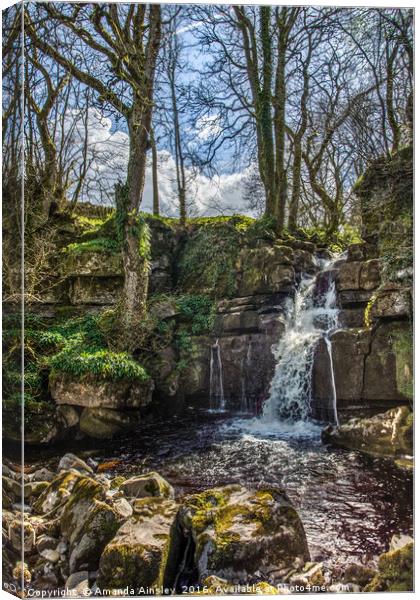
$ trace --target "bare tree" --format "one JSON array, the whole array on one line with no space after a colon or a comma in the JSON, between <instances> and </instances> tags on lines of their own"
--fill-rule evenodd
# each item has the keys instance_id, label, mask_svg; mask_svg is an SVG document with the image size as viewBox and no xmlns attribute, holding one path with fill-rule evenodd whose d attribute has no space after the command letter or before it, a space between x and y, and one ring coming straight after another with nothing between
<instances>
[{"instance_id":1,"label":"bare tree","mask_svg":"<svg viewBox=\"0 0 420 600\"><path fill-rule=\"evenodd\" d=\"M139 221L138 214L144 188L146 165L146 153L150 146L150 134L153 105L153 94L156 64L161 38L161 5L133 4L122 5L110 4L43 4L35 7L38 19L36 23L27 15L26 25L28 33L34 45L64 68L76 79L95 90L101 100L126 119L129 137L129 154L126 184L116 187L118 220L121 234L124 271L124 287L118 313L121 332L121 345L133 350L136 337L142 326L148 287L148 270L147 257L139 251L139 237L143 229ZM89 68L80 65L80 49L83 53L84 60L91 60ZM61 28L57 34L57 23Z\"/></svg>"}]
</instances>

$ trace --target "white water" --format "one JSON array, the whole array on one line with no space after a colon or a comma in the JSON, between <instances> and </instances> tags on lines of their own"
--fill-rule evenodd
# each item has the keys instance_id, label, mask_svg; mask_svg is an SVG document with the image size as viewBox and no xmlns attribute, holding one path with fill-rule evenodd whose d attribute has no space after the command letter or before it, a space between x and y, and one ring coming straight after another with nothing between
<instances>
[{"instance_id":1,"label":"white water","mask_svg":"<svg viewBox=\"0 0 420 600\"><path fill-rule=\"evenodd\" d=\"M249 341L246 357L243 357L241 363L241 397L240 412L244 414L252 413L252 409L247 393L247 378L252 368L252 345Z\"/></svg>"},{"instance_id":2,"label":"white water","mask_svg":"<svg viewBox=\"0 0 420 600\"><path fill-rule=\"evenodd\" d=\"M217 339L215 343L211 348L210 353L210 408L211 412L225 412L225 398L223 384L223 373L219 340Z\"/></svg>"},{"instance_id":3,"label":"white water","mask_svg":"<svg viewBox=\"0 0 420 600\"><path fill-rule=\"evenodd\" d=\"M264 406L263 413L260 421L267 424L278 421L290 424L309 421L311 414L312 375L313 358L316 346L321 337L325 338L330 360L333 396L332 401L335 418L337 423L336 395L330 342L329 335L338 327L338 310L336 304L335 286L331 277L328 283L328 288L321 297L315 298L315 285L316 277L303 278L296 292L295 301L289 305L285 332L274 351L276 362L275 373L271 383L269 397ZM327 262L323 269L327 271L331 264Z\"/></svg>"},{"instance_id":4,"label":"white water","mask_svg":"<svg viewBox=\"0 0 420 600\"><path fill-rule=\"evenodd\" d=\"M337 399L334 369L332 351L332 346L331 341L328 334L323 337L324 338L329 358L331 378L332 392L332 405L334 417L335 425L339 426L339 423L337 407Z\"/></svg>"}]
</instances>

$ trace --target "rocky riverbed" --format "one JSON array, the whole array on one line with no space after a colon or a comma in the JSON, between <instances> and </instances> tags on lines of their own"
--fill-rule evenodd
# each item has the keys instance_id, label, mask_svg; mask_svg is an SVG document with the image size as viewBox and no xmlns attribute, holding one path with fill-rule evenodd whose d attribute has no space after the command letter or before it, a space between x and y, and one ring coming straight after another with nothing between
<instances>
[{"instance_id":1,"label":"rocky riverbed","mask_svg":"<svg viewBox=\"0 0 420 600\"><path fill-rule=\"evenodd\" d=\"M28 586L35 589L152 587L173 588L180 592L216 586L261 585L266 590L299 591L296 586L313 586L313 591L379 589L394 589L409 577L411 558L404 556L406 571L395 578L380 579L379 556L390 549L405 545L412 532L412 480L410 472L397 467L390 459L374 458L321 444L319 425L306 423L304 427L275 427L269 432L258 419L223 418L203 415L139 428L137 435L118 444L92 447L80 459L69 453L60 459L56 450L42 457L35 452L28 454L25 472L25 570ZM19 519L15 465L6 463L4 474L6 496L10 501L3 516L9 581L15 585L19 567Z\"/></svg>"}]
</instances>

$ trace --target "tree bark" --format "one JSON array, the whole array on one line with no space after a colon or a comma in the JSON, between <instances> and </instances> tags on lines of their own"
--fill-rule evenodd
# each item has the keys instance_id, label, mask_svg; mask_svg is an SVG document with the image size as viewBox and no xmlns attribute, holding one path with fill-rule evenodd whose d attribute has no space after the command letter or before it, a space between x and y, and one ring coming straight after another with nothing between
<instances>
[{"instance_id":1,"label":"tree bark","mask_svg":"<svg viewBox=\"0 0 420 600\"><path fill-rule=\"evenodd\" d=\"M152 171L153 193L153 214L158 217L160 213L159 196L158 178L157 161L157 151L153 128L152 126L150 133L150 137L152 156Z\"/></svg>"}]
</instances>

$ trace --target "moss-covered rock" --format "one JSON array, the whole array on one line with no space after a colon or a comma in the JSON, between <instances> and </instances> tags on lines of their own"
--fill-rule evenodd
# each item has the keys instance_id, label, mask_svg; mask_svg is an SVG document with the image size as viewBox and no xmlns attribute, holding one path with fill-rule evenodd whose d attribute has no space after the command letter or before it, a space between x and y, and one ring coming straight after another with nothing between
<instances>
[{"instance_id":1,"label":"moss-covered rock","mask_svg":"<svg viewBox=\"0 0 420 600\"><path fill-rule=\"evenodd\" d=\"M386 591L395 592L402 592L413 591L413 554L414 544L411 542L402 547L395 549L381 555L379 559L378 568L378 572L366 586L363 591L368 592L382 592Z\"/></svg>"},{"instance_id":2,"label":"moss-covered rock","mask_svg":"<svg viewBox=\"0 0 420 600\"><path fill-rule=\"evenodd\" d=\"M173 583L174 571L175 564L174 560L176 540L174 539L175 519L178 507L172 500L161 498L145 498L136 502L135 514L121 526L113 539L108 543L101 556L97 583L99 587L107 589L116 589L128 587L137 590L141 587L156 587Z\"/></svg>"},{"instance_id":3,"label":"moss-covered rock","mask_svg":"<svg viewBox=\"0 0 420 600\"><path fill-rule=\"evenodd\" d=\"M174 498L174 489L162 476L155 472L151 472L149 473L132 477L126 480L120 485L120 490L124 491L124 494L130 497L140 498L152 496L153 497L157 497Z\"/></svg>"},{"instance_id":4,"label":"moss-covered rock","mask_svg":"<svg viewBox=\"0 0 420 600\"><path fill-rule=\"evenodd\" d=\"M323 432L323 440L345 448L362 451L369 454L396 457L403 455L413 455L413 413L409 407L399 407L369 418L353 418L339 427L328 426Z\"/></svg>"},{"instance_id":5,"label":"moss-covered rock","mask_svg":"<svg viewBox=\"0 0 420 600\"><path fill-rule=\"evenodd\" d=\"M293 566L303 565L310 559L304 530L298 514L289 501L283 490L275 489L248 490L238 485L232 485L222 488L215 488L187 498L180 510L180 521L184 529L190 531L195 543L195 559L200 581L211 575L231 580L246 581L257 573L263 577L274 571L286 573Z\"/></svg>"},{"instance_id":6,"label":"moss-covered rock","mask_svg":"<svg viewBox=\"0 0 420 600\"><path fill-rule=\"evenodd\" d=\"M144 407L151 403L153 382L150 378L143 381L137 379L113 381L97 377L93 375L86 375L82 378L68 373L54 373L50 378L50 388L51 394L56 402L61 405L73 405L87 407L95 407L115 409L128 409Z\"/></svg>"},{"instance_id":7,"label":"moss-covered rock","mask_svg":"<svg viewBox=\"0 0 420 600\"><path fill-rule=\"evenodd\" d=\"M91 251L88 246L86 250L82 244L69 245L71 246L64 253L60 265L61 274L65 276L93 276L100 277L117 276L122 275L122 258L120 253L111 250L97 251Z\"/></svg>"},{"instance_id":8,"label":"moss-covered rock","mask_svg":"<svg viewBox=\"0 0 420 600\"><path fill-rule=\"evenodd\" d=\"M33 505L33 509L35 513L44 514L62 507L69 498L73 489L76 484L82 477L81 473L75 470L61 471L49 484L47 488L42 492Z\"/></svg>"},{"instance_id":9,"label":"moss-covered rock","mask_svg":"<svg viewBox=\"0 0 420 600\"><path fill-rule=\"evenodd\" d=\"M70 498L65 507L60 520L61 533L69 543L69 565L70 573L78 571L83 565L91 569L96 568L103 549L112 538L117 530L121 522L121 516L109 505L105 501L105 491L101 484L89 477L83 477L75 485Z\"/></svg>"}]
</instances>

